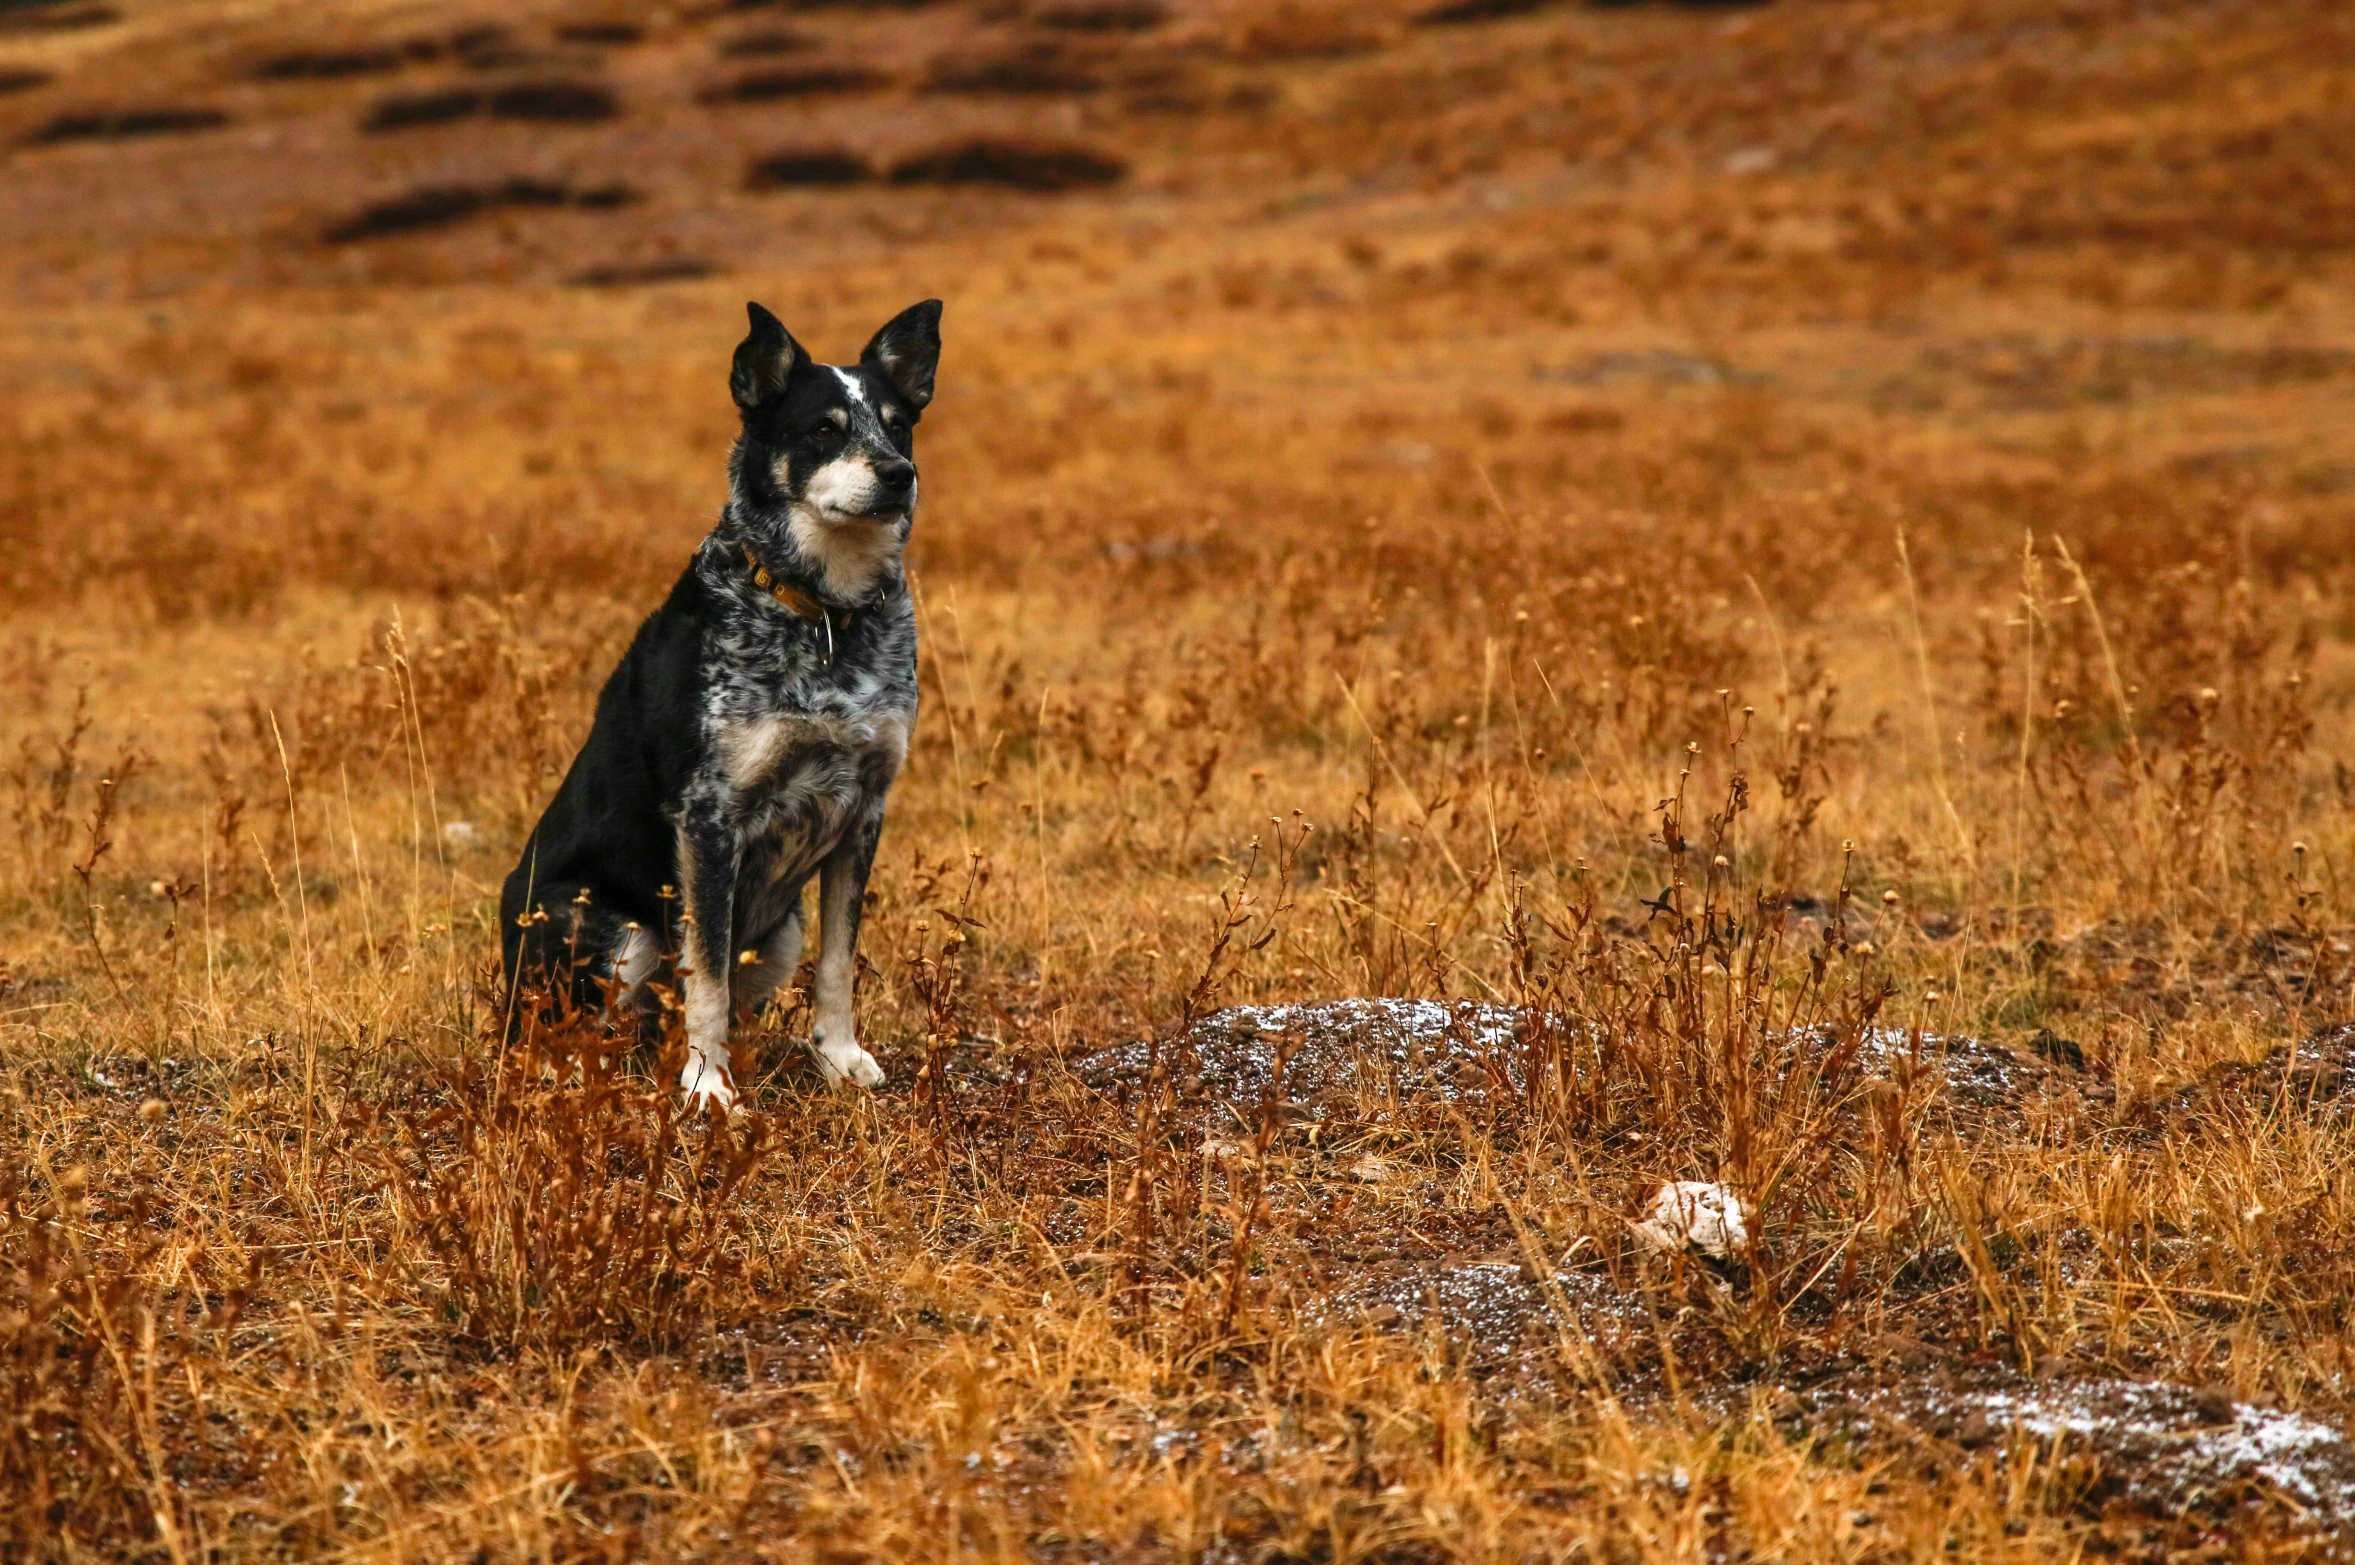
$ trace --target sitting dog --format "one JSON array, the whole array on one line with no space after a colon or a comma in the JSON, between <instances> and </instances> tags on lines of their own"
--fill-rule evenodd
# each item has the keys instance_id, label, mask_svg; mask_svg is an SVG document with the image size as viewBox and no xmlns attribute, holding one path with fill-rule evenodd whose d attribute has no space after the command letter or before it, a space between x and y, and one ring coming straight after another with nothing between
<instances>
[{"instance_id":1,"label":"sitting dog","mask_svg":"<svg viewBox=\"0 0 2355 1565\"><path fill-rule=\"evenodd\" d=\"M901 561L918 495L912 431L933 394L941 304L915 304L877 331L854 366L817 365L762 305L749 304L750 332L735 354L730 386L743 426L730 458L731 499L663 604L645 621L600 694L592 730L505 882L501 911L510 1028L529 985L592 1008L609 997L641 1017L651 1009L653 982L676 976L688 1043L680 1084L690 1110L736 1103L728 1035L796 972L804 937L803 889L814 872L820 883L821 950L815 978L813 1052L827 1081L879 1085L884 1074L853 1034L853 982L862 904L891 786L904 757L917 712L916 627Z\"/></svg>"}]
</instances>

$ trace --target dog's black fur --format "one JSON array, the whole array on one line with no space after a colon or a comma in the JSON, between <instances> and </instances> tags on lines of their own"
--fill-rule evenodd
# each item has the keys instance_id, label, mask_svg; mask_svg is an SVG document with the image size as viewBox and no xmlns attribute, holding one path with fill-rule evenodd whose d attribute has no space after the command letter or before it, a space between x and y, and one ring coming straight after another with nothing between
<instances>
[{"instance_id":1,"label":"dog's black fur","mask_svg":"<svg viewBox=\"0 0 2355 1565\"><path fill-rule=\"evenodd\" d=\"M924 301L885 324L854 366L817 366L765 308L749 304L750 333L736 351L730 385L743 425L730 459L731 500L664 603L646 620L601 693L591 733L507 878L501 904L510 1023L535 990L593 1009L610 993L644 1009L653 983L675 975L684 998L689 1054L680 1082L692 1105L735 1102L727 1029L790 979L801 955L804 885L819 876L822 947L815 981L813 1049L828 1080L878 1084L882 1072L853 1038L851 997L860 911L890 789L913 727L917 704L915 624L901 561L918 493L912 432L931 396L939 352L939 301Z\"/></svg>"}]
</instances>

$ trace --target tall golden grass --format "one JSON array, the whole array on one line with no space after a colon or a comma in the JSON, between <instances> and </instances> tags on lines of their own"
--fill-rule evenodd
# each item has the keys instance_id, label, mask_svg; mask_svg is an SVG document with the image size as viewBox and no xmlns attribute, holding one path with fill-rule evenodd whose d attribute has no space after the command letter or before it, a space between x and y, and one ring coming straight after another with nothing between
<instances>
[{"instance_id":1,"label":"tall golden grass","mask_svg":"<svg viewBox=\"0 0 2355 1565\"><path fill-rule=\"evenodd\" d=\"M1785 0L1756 10L1567 6L1437 25L1386 4L1178 7L1096 22L940 7L791 18L883 81L850 104L709 108L730 17L667 13L609 59L620 119L562 132L567 179L643 187L622 212L519 212L349 247L317 235L369 201L440 180L554 176L497 125L361 136L385 77L256 77L271 53L459 35L455 10L135 8L128 21L0 36L62 79L0 100L12 137L78 105L217 104L230 130L7 153L0 323L0 801L0 1555L1377 1560L2288 1556L2333 1546L2276 1498L2125 1505L2063 1449L1851 1436L1787 1416L1782 1389L1860 1373L2149 1377L2342 1418L2355 1241L2328 1032L2355 1013L2355 510L2351 19L2338 6ZM726 359L748 293L833 358L910 298L949 300L913 563L925 707L872 889L860 1027L893 1079L875 1096L827 1094L801 1056L797 992L748 1047L751 1112L721 1129L678 1122L653 1059L562 1028L502 1051L491 1011L496 883L583 734L598 683L722 500ZM1518 1006L1527 1024L1476 1092L1200 1106L1219 1007L1366 994ZM837 142L874 166L985 131L1117 153L1127 181L1052 195L864 184L779 194L740 189L747 159ZM1503 1348L1349 1304L1370 1277L1414 1290L1470 1258L1521 1266L1557 1307ZM1752 1204L1756 1248L1722 1270L1649 1256L1627 1222L1667 1178L1723 1180ZM1988 1042L2031 1087L1990 1101L1864 1047L1875 1028ZM963 29L1064 73L1050 91L992 96L936 63ZM567 287L586 260L719 267L639 287ZM511 18L517 49L615 20L578 7ZM1153 1069L1112 1086L1087 1061L1148 1037Z\"/></svg>"}]
</instances>

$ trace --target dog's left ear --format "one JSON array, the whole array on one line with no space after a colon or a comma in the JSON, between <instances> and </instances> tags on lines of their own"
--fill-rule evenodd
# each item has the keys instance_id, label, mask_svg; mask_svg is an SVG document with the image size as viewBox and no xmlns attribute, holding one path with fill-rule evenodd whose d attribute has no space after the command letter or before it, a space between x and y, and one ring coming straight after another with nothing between
<instances>
[{"instance_id":1,"label":"dog's left ear","mask_svg":"<svg viewBox=\"0 0 2355 1565\"><path fill-rule=\"evenodd\" d=\"M861 360L880 369L906 402L920 411L932 400L936 370L941 348L939 324L943 304L936 298L913 305L882 327L864 349Z\"/></svg>"}]
</instances>

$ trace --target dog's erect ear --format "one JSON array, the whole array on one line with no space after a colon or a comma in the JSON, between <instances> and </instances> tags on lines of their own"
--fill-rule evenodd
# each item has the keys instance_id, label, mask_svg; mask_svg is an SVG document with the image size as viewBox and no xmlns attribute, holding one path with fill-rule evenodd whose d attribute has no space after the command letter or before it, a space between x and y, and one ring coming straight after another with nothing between
<instances>
[{"instance_id":1,"label":"dog's erect ear","mask_svg":"<svg viewBox=\"0 0 2355 1565\"><path fill-rule=\"evenodd\" d=\"M941 348L939 325L943 304L936 298L912 305L881 328L862 352L862 362L877 366L909 405L921 411L933 397L935 375Z\"/></svg>"},{"instance_id":2,"label":"dog's erect ear","mask_svg":"<svg viewBox=\"0 0 2355 1565\"><path fill-rule=\"evenodd\" d=\"M777 318L757 302L748 302L749 334L735 351L730 381L732 396L741 409L750 412L783 389L795 368L807 357Z\"/></svg>"}]
</instances>

